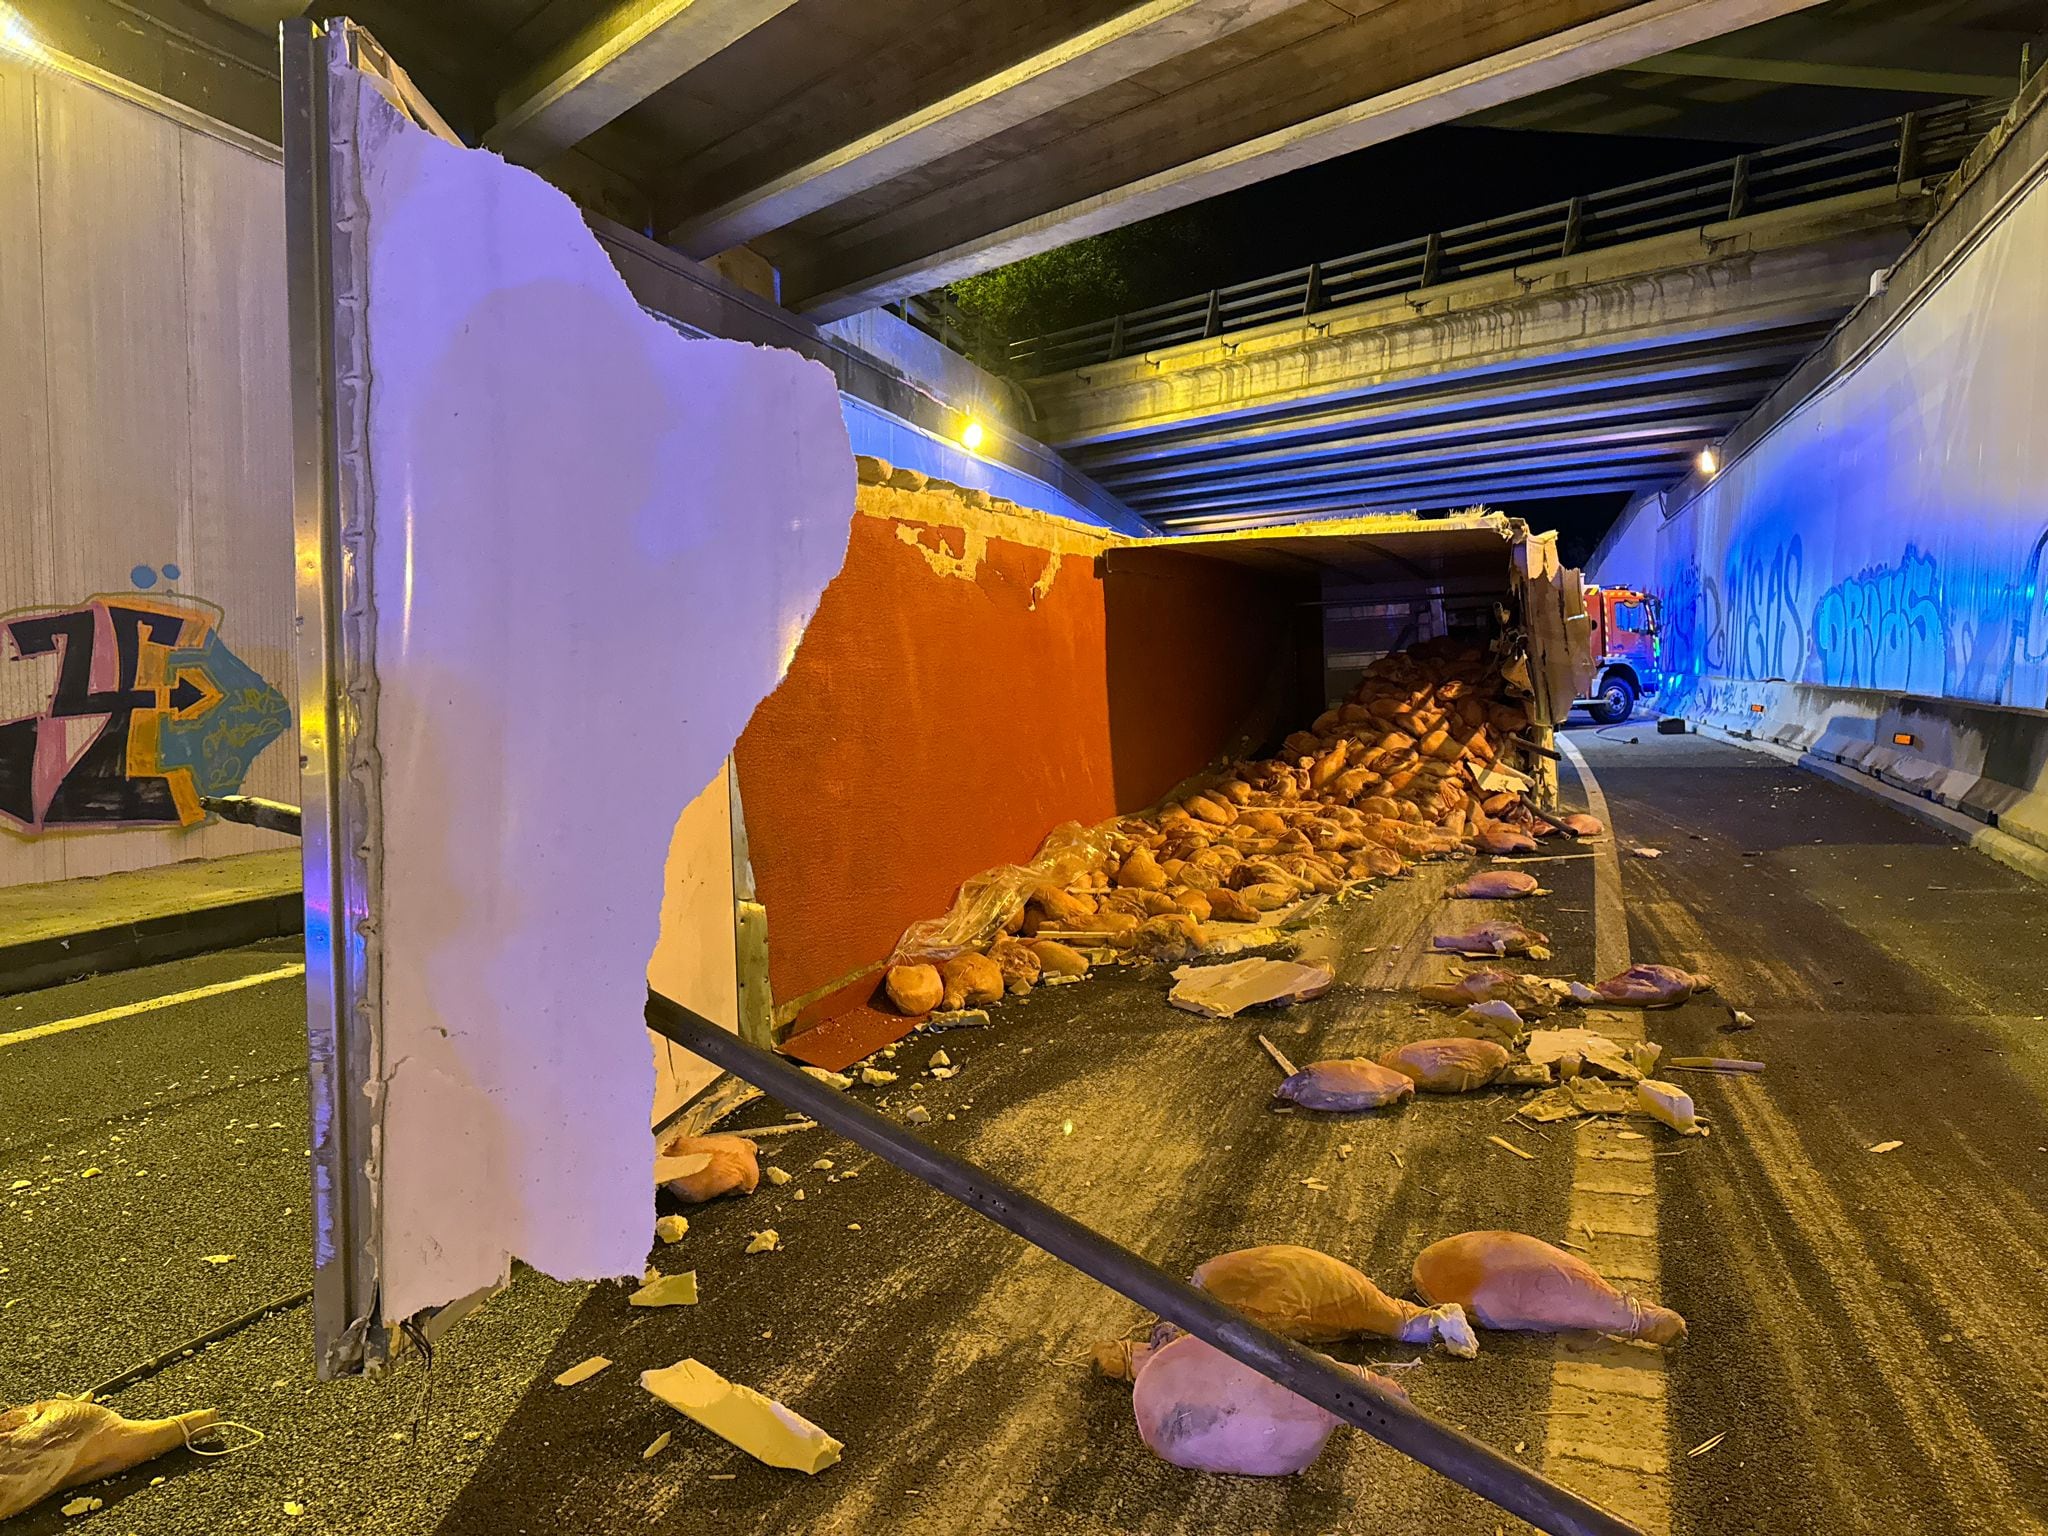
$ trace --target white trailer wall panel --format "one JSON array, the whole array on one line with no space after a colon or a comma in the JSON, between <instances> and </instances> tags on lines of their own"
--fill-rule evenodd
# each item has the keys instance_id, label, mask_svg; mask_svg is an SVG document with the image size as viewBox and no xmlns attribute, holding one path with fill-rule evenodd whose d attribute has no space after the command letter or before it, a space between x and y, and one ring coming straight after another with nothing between
<instances>
[{"instance_id":1,"label":"white trailer wall panel","mask_svg":"<svg viewBox=\"0 0 2048 1536\"><path fill-rule=\"evenodd\" d=\"M290 462L280 180L274 159L58 71L0 59L0 886L130 869L290 843L274 834L199 820L196 794L233 791L296 798ZM64 661L81 661L84 689L65 684Z\"/></svg>"},{"instance_id":2,"label":"white trailer wall panel","mask_svg":"<svg viewBox=\"0 0 2048 1536\"><path fill-rule=\"evenodd\" d=\"M1701 717L1748 720L1755 706L1777 710L1783 681L2039 709L2048 707L2048 162L2034 164L2012 196L1883 338L1768 433L1659 530L1657 587L1665 599L1672 706Z\"/></svg>"}]
</instances>

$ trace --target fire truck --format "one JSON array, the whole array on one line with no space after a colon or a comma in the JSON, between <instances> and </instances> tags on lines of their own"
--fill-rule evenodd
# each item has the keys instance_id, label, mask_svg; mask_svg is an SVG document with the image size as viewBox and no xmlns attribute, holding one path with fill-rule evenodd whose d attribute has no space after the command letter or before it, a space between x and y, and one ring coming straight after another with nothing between
<instances>
[{"instance_id":1,"label":"fire truck","mask_svg":"<svg viewBox=\"0 0 2048 1536\"><path fill-rule=\"evenodd\" d=\"M1577 701L1601 725L1628 721L1641 698L1656 696L1660 681L1660 607L1656 597L1632 588L1587 586L1584 605L1591 623L1590 640L1595 685L1591 696Z\"/></svg>"}]
</instances>

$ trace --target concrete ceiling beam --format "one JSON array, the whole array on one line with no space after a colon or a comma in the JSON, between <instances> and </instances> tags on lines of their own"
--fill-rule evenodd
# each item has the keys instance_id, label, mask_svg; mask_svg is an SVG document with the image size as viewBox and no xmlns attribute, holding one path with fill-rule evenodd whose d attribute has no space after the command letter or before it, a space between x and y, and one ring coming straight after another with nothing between
<instances>
[{"instance_id":1,"label":"concrete ceiling beam","mask_svg":"<svg viewBox=\"0 0 2048 1536\"><path fill-rule=\"evenodd\" d=\"M1271 452L1278 463L1322 448L1352 433L1382 431L1388 423L1478 420L1504 411L1597 408L1620 399L1690 401L1701 406L1752 400L1820 344L1832 322L1823 320L1810 327L1779 332L1762 342L1755 336L1727 337L1695 345L1504 372L1491 371L1435 380L1415 390L1372 391L1327 410L1260 417L1243 417L1198 429L1111 440L1066 456L1103 478L1176 466L1199 475L1208 464L1228 464L1253 451Z\"/></svg>"},{"instance_id":2,"label":"concrete ceiling beam","mask_svg":"<svg viewBox=\"0 0 2048 1536\"><path fill-rule=\"evenodd\" d=\"M1740 417L1736 414L1646 422L1590 420L1536 434L1477 434L1462 444L1397 451L1395 445L1372 445L1344 459L1294 467L1276 466L1217 475L1185 485L1161 484L1142 478L1118 487L1119 498L1148 516L1216 500L1255 499L1279 487L1329 489L1415 476L1422 471L1431 476L1540 467L1676 456L1689 459L1698 447L1723 435ZM1760 388L1751 392L1752 405L1765 392Z\"/></svg>"},{"instance_id":3,"label":"concrete ceiling beam","mask_svg":"<svg viewBox=\"0 0 2048 1536\"><path fill-rule=\"evenodd\" d=\"M1619 354L1774 331L1837 319L1868 291L1870 275L1894 261L1911 238L1908 228L1864 230L1802 246L1750 250L1446 312L1395 316L1330 312L1284 334L1189 344L1040 381L1031 390L1047 442L1061 450L1242 419L1327 409L1365 395L1483 372L1609 360Z\"/></svg>"},{"instance_id":4,"label":"concrete ceiling beam","mask_svg":"<svg viewBox=\"0 0 2048 1536\"><path fill-rule=\"evenodd\" d=\"M1647 465L1604 469L1570 470L1558 474L1468 478L1355 491L1332 496L1306 498L1276 507L1223 507L1204 513L1156 517L1159 527L1175 533L1212 532L1289 523L1308 518L1355 515L1378 512L1424 510L1653 488L1669 484L1678 474L1673 466Z\"/></svg>"},{"instance_id":5,"label":"concrete ceiling beam","mask_svg":"<svg viewBox=\"0 0 2048 1536\"><path fill-rule=\"evenodd\" d=\"M1890 92L1919 93L1955 98L2000 96L2012 92L2017 86L2017 67L2007 75L1972 74L1870 64L1820 62L1793 58L1755 57L1682 49L1622 66L1630 72L1703 78Z\"/></svg>"},{"instance_id":6,"label":"concrete ceiling beam","mask_svg":"<svg viewBox=\"0 0 2048 1536\"><path fill-rule=\"evenodd\" d=\"M1235 68L1191 81L1062 139L885 211L785 260L785 290L800 308L823 319L843 316L1399 136L1805 8L1816 0L1548 0L1526 5L1496 0L1443 0L1439 5L1384 5Z\"/></svg>"},{"instance_id":7,"label":"concrete ceiling beam","mask_svg":"<svg viewBox=\"0 0 2048 1536\"><path fill-rule=\"evenodd\" d=\"M1105 486L1153 494L1184 484L1226 484L1251 475L1310 471L1408 447L1439 446L1449 450L1471 443L1520 442L1527 433L1578 426L1615 427L1683 422L1718 434L1733 425L1769 388L1768 378L1742 383L1687 390L1659 390L1621 400L1599 398L1589 403L1564 400L1520 410L1465 416L1438 409L1418 417L1395 407L1384 412L1385 427L1304 446L1269 448L1254 440L1233 451L1199 459L1113 461L1098 477Z\"/></svg>"},{"instance_id":8,"label":"concrete ceiling beam","mask_svg":"<svg viewBox=\"0 0 2048 1536\"><path fill-rule=\"evenodd\" d=\"M777 176L690 213L671 230L667 243L700 259L784 227L844 199L967 148L1154 67L1299 7L1301 0L1147 0L1125 12Z\"/></svg>"},{"instance_id":9,"label":"concrete ceiling beam","mask_svg":"<svg viewBox=\"0 0 2048 1536\"><path fill-rule=\"evenodd\" d=\"M495 122L483 137L486 146L521 164L538 165L576 144L786 10L795 0L618 0L497 99Z\"/></svg>"}]
</instances>

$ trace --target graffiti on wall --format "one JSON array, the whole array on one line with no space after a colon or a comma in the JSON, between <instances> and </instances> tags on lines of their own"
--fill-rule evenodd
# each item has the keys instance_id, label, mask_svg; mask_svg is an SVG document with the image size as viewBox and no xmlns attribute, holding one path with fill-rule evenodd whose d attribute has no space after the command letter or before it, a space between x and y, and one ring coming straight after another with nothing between
<instances>
[{"instance_id":1,"label":"graffiti on wall","mask_svg":"<svg viewBox=\"0 0 2048 1536\"><path fill-rule=\"evenodd\" d=\"M1662 593L1665 629L1661 642L1669 708L1704 707L1700 691L1706 679L1773 680L1799 677L1808 651L1800 588L1804 569L1803 542L1796 536L1772 549L1744 551L1733 555L1719 576L1704 572L1696 559L1689 559L1666 576Z\"/></svg>"},{"instance_id":2,"label":"graffiti on wall","mask_svg":"<svg viewBox=\"0 0 2048 1536\"><path fill-rule=\"evenodd\" d=\"M1804 564L1803 540L1797 534L1774 549L1742 551L1730 558L1725 574L1724 601L1717 601L1717 629L1709 634L1709 670L1742 679L1763 680L1798 677L1805 655L1805 628L1800 609L1799 596Z\"/></svg>"},{"instance_id":3,"label":"graffiti on wall","mask_svg":"<svg viewBox=\"0 0 2048 1536\"><path fill-rule=\"evenodd\" d=\"M1867 568L1829 588L1814 607L1813 636L1821 682L1838 686L1938 695L1946 693L1950 680L1950 648L1939 574L1934 560L1909 543L1898 563Z\"/></svg>"},{"instance_id":4,"label":"graffiti on wall","mask_svg":"<svg viewBox=\"0 0 2048 1536\"><path fill-rule=\"evenodd\" d=\"M1731 555L1718 578L1686 550L1661 575L1665 630L1662 638L1668 708L1713 713L1717 682L1786 681L2043 708L2048 705L2048 530L2035 537L2020 567L1946 568L1936 554L1907 542L1894 559L1865 566L1821 591L1809 606L1800 588L1806 553L1796 536L1766 553Z\"/></svg>"},{"instance_id":5,"label":"graffiti on wall","mask_svg":"<svg viewBox=\"0 0 2048 1536\"><path fill-rule=\"evenodd\" d=\"M226 646L219 634L220 609L182 594L97 595L75 605L0 615L0 695L18 712L26 688L31 711L0 721L0 827L29 835L92 828L181 826L204 819L200 796L234 793L259 754L291 726L285 696Z\"/></svg>"}]
</instances>

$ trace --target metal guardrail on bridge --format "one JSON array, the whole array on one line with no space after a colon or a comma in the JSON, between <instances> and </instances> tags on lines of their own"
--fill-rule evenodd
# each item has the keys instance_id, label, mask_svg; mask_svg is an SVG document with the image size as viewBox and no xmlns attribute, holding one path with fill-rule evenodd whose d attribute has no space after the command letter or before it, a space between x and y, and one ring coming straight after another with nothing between
<instances>
[{"instance_id":1,"label":"metal guardrail on bridge","mask_svg":"<svg viewBox=\"0 0 2048 1536\"><path fill-rule=\"evenodd\" d=\"M1017 379L1032 378L1431 286L1850 193L1874 190L1951 173L2007 108L2001 101L1950 103L1408 240L1011 343L1000 370ZM931 319L905 311L905 317L938 335Z\"/></svg>"}]
</instances>

